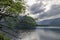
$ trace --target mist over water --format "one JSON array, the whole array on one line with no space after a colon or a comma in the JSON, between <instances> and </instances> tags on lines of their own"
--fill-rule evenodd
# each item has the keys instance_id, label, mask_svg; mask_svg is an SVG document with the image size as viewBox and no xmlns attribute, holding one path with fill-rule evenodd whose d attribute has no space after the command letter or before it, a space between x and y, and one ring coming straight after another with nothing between
<instances>
[{"instance_id":1,"label":"mist over water","mask_svg":"<svg viewBox=\"0 0 60 40\"><path fill-rule=\"evenodd\" d=\"M37 28L34 30L27 30L27 32L25 31L20 35L21 37L21 39L16 39L19 40L60 40L60 29L50 28ZM22 35L23 35L23 36L22 37Z\"/></svg>"}]
</instances>

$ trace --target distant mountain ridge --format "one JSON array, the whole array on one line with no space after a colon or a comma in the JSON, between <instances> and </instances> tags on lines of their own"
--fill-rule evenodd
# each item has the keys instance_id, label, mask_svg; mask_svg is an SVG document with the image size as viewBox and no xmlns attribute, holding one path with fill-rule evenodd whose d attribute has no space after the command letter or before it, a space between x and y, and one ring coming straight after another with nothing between
<instances>
[{"instance_id":1,"label":"distant mountain ridge","mask_svg":"<svg viewBox=\"0 0 60 40\"><path fill-rule=\"evenodd\" d=\"M57 19L54 19L44 20L36 23L39 25L53 25L60 26L60 18L55 18Z\"/></svg>"}]
</instances>

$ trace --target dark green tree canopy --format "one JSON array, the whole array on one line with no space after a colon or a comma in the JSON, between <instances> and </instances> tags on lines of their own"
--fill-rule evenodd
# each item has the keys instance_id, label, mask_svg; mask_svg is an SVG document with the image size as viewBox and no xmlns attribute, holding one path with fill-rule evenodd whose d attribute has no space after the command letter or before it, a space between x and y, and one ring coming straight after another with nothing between
<instances>
[{"instance_id":1,"label":"dark green tree canopy","mask_svg":"<svg viewBox=\"0 0 60 40\"><path fill-rule=\"evenodd\" d=\"M17 20L16 22L16 18L8 17L7 16L6 22L8 26L11 26L9 27L16 29L14 28L19 29L25 29L23 28L27 29L25 28L31 29L29 28L34 28L36 25L35 19L31 18L33 17L28 16L24 15L26 16L19 16L18 15ZM9 20L8 21L8 19L9 19Z\"/></svg>"},{"instance_id":2,"label":"dark green tree canopy","mask_svg":"<svg viewBox=\"0 0 60 40\"><path fill-rule=\"evenodd\" d=\"M9 40L11 39L2 33L0 33L0 40Z\"/></svg>"},{"instance_id":3,"label":"dark green tree canopy","mask_svg":"<svg viewBox=\"0 0 60 40\"><path fill-rule=\"evenodd\" d=\"M18 23L18 28L25 29L23 28L28 29L35 28L36 23L34 19L32 17L28 16L24 15L26 16L21 17Z\"/></svg>"}]
</instances>

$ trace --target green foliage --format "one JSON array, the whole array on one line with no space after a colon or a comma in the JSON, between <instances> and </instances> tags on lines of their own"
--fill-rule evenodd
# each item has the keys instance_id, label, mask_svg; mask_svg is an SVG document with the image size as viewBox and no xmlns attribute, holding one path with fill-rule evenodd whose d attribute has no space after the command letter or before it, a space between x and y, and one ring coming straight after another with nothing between
<instances>
[{"instance_id":1,"label":"green foliage","mask_svg":"<svg viewBox=\"0 0 60 40\"><path fill-rule=\"evenodd\" d=\"M2 15L0 15L4 17L2 18L4 18L7 25L8 26L13 29L16 28L29 28L35 26L36 24L35 20L31 17L27 16L23 16L23 17L19 19L18 17L20 13L25 13L25 8L26 10L25 4L23 0L14 0L16 1L10 0L0 0L0 8L3 8L3 11L5 11L3 14L1 11ZM14 17L7 16L9 17L5 16L6 14L12 15ZM3 15L4 13L5 15Z\"/></svg>"},{"instance_id":2,"label":"green foliage","mask_svg":"<svg viewBox=\"0 0 60 40\"><path fill-rule=\"evenodd\" d=\"M0 33L0 40L11 40L9 38L2 33Z\"/></svg>"},{"instance_id":3,"label":"green foliage","mask_svg":"<svg viewBox=\"0 0 60 40\"><path fill-rule=\"evenodd\" d=\"M13 29L17 28L18 29L22 29L26 28L24 29L29 28L30 29L31 28L35 28L36 23L34 19L32 17L28 16L20 16L20 17L16 19L16 18L7 17L6 21L7 20L6 22L9 27ZM16 22L16 20L17 20L17 21Z\"/></svg>"},{"instance_id":4,"label":"green foliage","mask_svg":"<svg viewBox=\"0 0 60 40\"><path fill-rule=\"evenodd\" d=\"M8 26L12 29L14 29L17 23L18 23L18 19L14 17L5 17L5 22L7 25Z\"/></svg>"},{"instance_id":5,"label":"green foliage","mask_svg":"<svg viewBox=\"0 0 60 40\"><path fill-rule=\"evenodd\" d=\"M24 13L25 11L25 7L26 9L24 2L25 1L19 0L16 2L12 0L0 0L0 5L1 9L3 6L5 10L3 11L7 11L4 13L11 14L17 14L18 15L20 13Z\"/></svg>"},{"instance_id":6,"label":"green foliage","mask_svg":"<svg viewBox=\"0 0 60 40\"><path fill-rule=\"evenodd\" d=\"M20 29L28 29L35 28L36 23L34 19L32 17L28 16L22 16L24 17L20 18L18 25L17 23L17 28Z\"/></svg>"},{"instance_id":7,"label":"green foliage","mask_svg":"<svg viewBox=\"0 0 60 40\"><path fill-rule=\"evenodd\" d=\"M18 22L17 16L19 16L20 13L25 13L25 9L27 8L25 6L24 0L15 0L15 1L14 0L0 0L0 8L2 8L2 9L0 9L1 12L0 13L1 13L0 15L4 18L5 21L5 20L8 26L10 26L11 28L14 28L15 26ZM10 16L13 16L13 17L10 17ZM7 17L6 15L8 15ZM2 13L2 12L4 12ZM11 18L13 18L11 19ZM3 10L2 9L3 9ZM1 10L2 10L2 11ZM2 15L1 15L2 14ZM1 19L0 20L1 20ZM12 20L13 19L13 20Z\"/></svg>"}]
</instances>

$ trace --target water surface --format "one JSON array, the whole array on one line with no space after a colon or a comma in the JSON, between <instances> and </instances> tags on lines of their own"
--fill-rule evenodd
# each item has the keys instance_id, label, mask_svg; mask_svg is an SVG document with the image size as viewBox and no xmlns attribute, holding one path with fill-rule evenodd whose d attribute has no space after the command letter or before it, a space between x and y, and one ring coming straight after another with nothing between
<instances>
[{"instance_id":1,"label":"water surface","mask_svg":"<svg viewBox=\"0 0 60 40\"><path fill-rule=\"evenodd\" d=\"M60 28L37 28L34 30L23 30L25 31L21 33L19 37L21 37L21 39L16 39L19 40L60 40Z\"/></svg>"}]
</instances>

